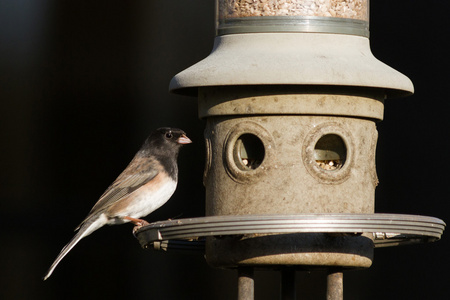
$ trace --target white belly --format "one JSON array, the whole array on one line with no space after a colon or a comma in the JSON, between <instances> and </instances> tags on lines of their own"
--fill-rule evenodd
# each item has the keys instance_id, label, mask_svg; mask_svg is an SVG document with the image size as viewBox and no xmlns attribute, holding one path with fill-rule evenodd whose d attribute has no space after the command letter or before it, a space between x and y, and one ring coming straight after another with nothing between
<instances>
[{"instance_id":1,"label":"white belly","mask_svg":"<svg viewBox=\"0 0 450 300\"><path fill-rule=\"evenodd\" d=\"M128 204L126 208L121 211L116 217L130 216L129 217L138 219L139 218L144 217L151 213L166 203L170 198L173 194L176 188L177 184L175 181L168 181L163 184L159 185L154 191L149 189L144 193L138 193L135 195L129 195L133 197L132 201Z\"/></svg>"}]
</instances>

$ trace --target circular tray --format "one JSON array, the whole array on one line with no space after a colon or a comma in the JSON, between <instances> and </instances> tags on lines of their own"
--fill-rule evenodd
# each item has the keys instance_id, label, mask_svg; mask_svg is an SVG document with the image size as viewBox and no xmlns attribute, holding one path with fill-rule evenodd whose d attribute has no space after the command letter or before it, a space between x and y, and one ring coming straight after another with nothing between
<instances>
[{"instance_id":1,"label":"circular tray","mask_svg":"<svg viewBox=\"0 0 450 300\"><path fill-rule=\"evenodd\" d=\"M415 215L393 214L302 214L298 215L250 215L228 216L217 216L170 220L153 223L136 230L135 235L143 248L152 248L158 250L197 250L202 251L204 247L204 238L211 236L218 236L260 234L314 233L370 234L372 235L375 248L419 243L432 242L440 239L446 225L442 220L432 217Z\"/></svg>"}]
</instances>

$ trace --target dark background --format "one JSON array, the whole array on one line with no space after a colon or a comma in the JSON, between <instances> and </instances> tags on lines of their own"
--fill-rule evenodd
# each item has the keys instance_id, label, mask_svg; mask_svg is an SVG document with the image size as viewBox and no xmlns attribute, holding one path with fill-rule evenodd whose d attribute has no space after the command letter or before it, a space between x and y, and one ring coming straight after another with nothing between
<instances>
[{"instance_id":1,"label":"dark background","mask_svg":"<svg viewBox=\"0 0 450 300\"><path fill-rule=\"evenodd\" d=\"M0 299L234 299L236 294L236 275L234 271L211 269L200 255L169 254L143 251L131 233L132 225L105 227L82 241L63 261L49 280L44 283L41 278L62 247L72 237L74 229L109 185L127 164L150 131L159 126L176 126L185 130L195 143L184 148L180 155L180 184L171 202L146 218L151 221L177 217L203 216L204 190L201 182L204 162L203 122L197 118L196 98L168 94L168 83L173 76L208 55L212 48L214 33L214 2L204 0L86 1L0 0L0 109L1 157L0 221L1 227L0 263ZM449 4L444 1L376 0L371 3L371 48L376 57L411 78L417 90L412 97L385 101L385 120L378 125L377 171L380 181L376 196L376 212L430 215L450 221L448 186L449 172L447 156L450 152L449 129L448 70ZM450 292L448 240L445 233L443 239L435 243L376 250L373 265L369 270L345 272L345 299L447 299ZM324 299L325 276L321 273L299 273L297 280L299 299ZM277 299L279 286L279 273L258 271L256 275L256 299Z\"/></svg>"}]
</instances>

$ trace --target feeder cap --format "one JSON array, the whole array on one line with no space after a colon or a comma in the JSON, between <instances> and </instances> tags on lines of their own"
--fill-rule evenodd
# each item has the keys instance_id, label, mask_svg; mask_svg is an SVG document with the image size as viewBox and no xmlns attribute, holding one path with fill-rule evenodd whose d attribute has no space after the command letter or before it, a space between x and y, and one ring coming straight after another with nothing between
<instances>
[{"instance_id":1,"label":"feeder cap","mask_svg":"<svg viewBox=\"0 0 450 300\"><path fill-rule=\"evenodd\" d=\"M387 98L408 96L414 93L414 87L410 79L404 75L376 59L371 52L368 38L359 36L334 34L314 33L248 33L217 36L212 51L208 57L178 74L171 80L169 90L174 93L186 95L196 96L198 88L210 86L263 85L317 85L363 87L384 89Z\"/></svg>"}]
</instances>

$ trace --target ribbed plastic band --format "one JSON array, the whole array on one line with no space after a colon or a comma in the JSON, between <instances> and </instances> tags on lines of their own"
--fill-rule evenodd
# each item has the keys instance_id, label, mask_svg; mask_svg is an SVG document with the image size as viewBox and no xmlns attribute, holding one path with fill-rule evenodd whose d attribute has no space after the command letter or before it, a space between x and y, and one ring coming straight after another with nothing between
<instances>
[{"instance_id":1,"label":"ribbed plastic band","mask_svg":"<svg viewBox=\"0 0 450 300\"><path fill-rule=\"evenodd\" d=\"M190 219L181 219L154 223L142 228L136 232L136 236L143 247L148 247L148 245L157 242L182 239L195 240L209 236L241 235L246 234L274 234L297 233L373 233L375 247L383 247L424 242L432 242L440 239L446 226L442 220L432 217L412 215L388 214L306 214L304 215L261 215L227 216L206 217ZM185 243L183 247L190 248Z\"/></svg>"},{"instance_id":2,"label":"ribbed plastic band","mask_svg":"<svg viewBox=\"0 0 450 300\"><path fill-rule=\"evenodd\" d=\"M220 20L217 29L217 35L235 34L244 33L260 33L283 32L300 32L329 33L355 35L369 37L369 22L361 20L345 18L322 17L304 16L285 16L281 17L258 17L236 18L231 18Z\"/></svg>"}]
</instances>

